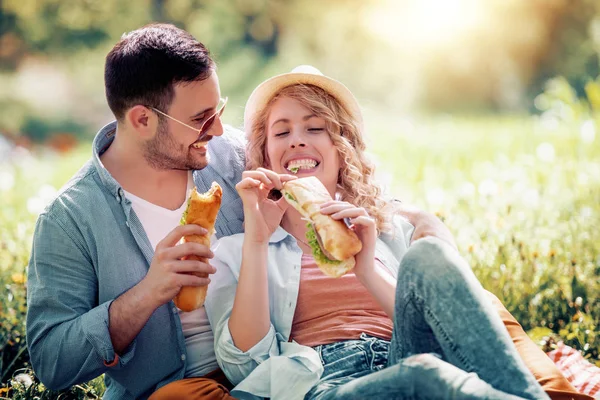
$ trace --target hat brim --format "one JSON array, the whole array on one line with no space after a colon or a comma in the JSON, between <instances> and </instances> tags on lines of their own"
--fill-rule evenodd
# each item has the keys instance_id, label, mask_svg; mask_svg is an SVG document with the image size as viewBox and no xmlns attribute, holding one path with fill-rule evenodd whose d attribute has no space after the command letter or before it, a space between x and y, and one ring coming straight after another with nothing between
<instances>
[{"instance_id":1,"label":"hat brim","mask_svg":"<svg viewBox=\"0 0 600 400\"><path fill-rule=\"evenodd\" d=\"M251 129L255 118L275 95L284 88L290 86L297 84L306 84L316 86L324 90L336 99L357 123L362 128L362 114L358 102L350 90L340 82L326 76L309 73L290 72L272 77L266 80L256 87L250 96L246 104L244 115L244 128L247 135L251 134Z\"/></svg>"}]
</instances>

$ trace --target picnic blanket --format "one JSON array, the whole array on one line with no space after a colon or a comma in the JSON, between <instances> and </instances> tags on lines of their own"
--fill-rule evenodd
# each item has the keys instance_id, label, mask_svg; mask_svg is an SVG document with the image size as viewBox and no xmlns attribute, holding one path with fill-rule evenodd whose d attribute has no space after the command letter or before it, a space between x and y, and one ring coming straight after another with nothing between
<instances>
[{"instance_id":1,"label":"picnic blanket","mask_svg":"<svg viewBox=\"0 0 600 400\"><path fill-rule=\"evenodd\" d=\"M571 347L566 345L562 342L558 342L556 349L546 353L565 377L579 392L592 396L597 399L600 399L600 368L586 360L579 351Z\"/></svg>"}]
</instances>

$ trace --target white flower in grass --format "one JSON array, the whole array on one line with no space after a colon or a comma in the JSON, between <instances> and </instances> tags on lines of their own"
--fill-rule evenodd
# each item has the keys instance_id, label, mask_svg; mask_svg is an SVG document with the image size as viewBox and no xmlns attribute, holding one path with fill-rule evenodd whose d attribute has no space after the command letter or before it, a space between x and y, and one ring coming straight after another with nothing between
<instances>
[{"instance_id":1,"label":"white flower in grass","mask_svg":"<svg viewBox=\"0 0 600 400\"><path fill-rule=\"evenodd\" d=\"M497 194L498 192L498 186L494 180L490 179L486 179L480 183L478 189L479 194L486 197L489 196L493 196Z\"/></svg>"},{"instance_id":2,"label":"white flower in grass","mask_svg":"<svg viewBox=\"0 0 600 400\"><path fill-rule=\"evenodd\" d=\"M580 216L585 219L589 218L592 216L593 212L592 208L590 207L582 207L580 211Z\"/></svg>"},{"instance_id":3,"label":"white flower in grass","mask_svg":"<svg viewBox=\"0 0 600 400\"><path fill-rule=\"evenodd\" d=\"M554 161L555 159L555 149L553 145L549 143L545 142L544 142L537 147L536 152L537 156L541 161L550 163Z\"/></svg>"},{"instance_id":4,"label":"white flower in grass","mask_svg":"<svg viewBox=\"0 0 600 400\"><path fill-rule=\"evenodd\" d=\"M13 379L14 382L21 385L26 389L28 389L33 383L33 381L30 375L23 373L19 373L21 374L16 375Z\"/></svg>"},{"instance_id":5,"label":"white flower in grass","mask_svg":"<svg viewBox=\"0 0 600 400\"><path fill-rule=\"evenodd\" d=\"M45 204L43 200L39 197L35 196L30 198L27 201L27 209L31 214L35 215L39 215L43 210L45 206Z\"/></svg>"},{"instance_id":6,"label":"white flower in grass","mask_svg":"<svg viewBox=\"0 0 600 400\"><path fill-rule=\"evenodd\" d=\"M40 188L38 192L38 195L46 204L53 200L56 194L57 190L53 186L48 184L43 184Z\"/></svg>"},{"instance_id":7,"label":"white flower in grass","mask_svg":"<svg viewBox=\"0 0 600 400\"><path fill-rule=\"evenodd\" d=\"M47 184L43 184L40 188L36 196L31 197L27 201L27 208L30 213L36 215L40 214L43 210L54 198L56 194L56 189L52 186Z\"/></svg>"},{"instance_id":8,"label":"white flower in grass","mask_svg":"<svg viewBox=\"0 0 600 400\"><path fill-rule=\"evenodd\" d=\"M431 206L440 206L444 203L445 197L445 193L443 189L439 188L435 188L430 190L429 190L426 195L427 201Z\"/></svg>"},{"instance_id":9,"label":"white flower in grass","mask_svg":"<svg viewBox=\"0 0 600 400\"><path fill-rule=\"evenodd\" d=\"M468 198L473 197L476 191L476 188L474 184L470 182L465 182L459 187L458 192L459 196L463 198Z\"/></svg>"},{"instance_id":10,"label":"white flower in grass","mask_svg":"<svg viewBox=\"0 0 600 400\"><path fill-rule=\"evenodd\" d=\"M0 192L6 192L10 190L14 187L15 183L15 179L14 174L12 171L8 170L0 170Z\"/></svg>"},{"instance_id":11,"label":"white flower in grass","mask_svg":"<svg viewBox=\"0 0 600 400\"><path fill-rule=\"evenodd\" d=\"M595 124L593 120L585 120L587 121L583 122L580 128L580 132L581 138L583 142L588 144L593 142L595 140L596 130Z\"/></svg>"},{"instance_id":12,"label":"white flower in grass","mask_svg":"<svg viewBox=\"0 0 600 400\"><path fill-rule=\"evenodd\" d=\"M523 203L528 206L532 208L534 208L538 207L540 200L540 198L538 190L533 188L530 188L523 193L522 198Z\"/></svg>"}]
</instances>

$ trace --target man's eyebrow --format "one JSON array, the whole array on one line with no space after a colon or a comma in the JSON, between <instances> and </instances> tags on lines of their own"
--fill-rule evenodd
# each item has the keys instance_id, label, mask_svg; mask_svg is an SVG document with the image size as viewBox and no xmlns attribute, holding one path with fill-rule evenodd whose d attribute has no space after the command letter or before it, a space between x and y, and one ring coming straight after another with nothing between
<instances>
[{"instance_id":1,"label":"man's eyebrow","mask_svg":"<svg viewBox=\"0 0 600 400\"><path fill-rule=\"evenodd\" d=\"M203 110L198 112L189 118L191 119L195 119L201 116L207 112L213 109L214 107L211 106Z\"/></svg>"}]
</instances>

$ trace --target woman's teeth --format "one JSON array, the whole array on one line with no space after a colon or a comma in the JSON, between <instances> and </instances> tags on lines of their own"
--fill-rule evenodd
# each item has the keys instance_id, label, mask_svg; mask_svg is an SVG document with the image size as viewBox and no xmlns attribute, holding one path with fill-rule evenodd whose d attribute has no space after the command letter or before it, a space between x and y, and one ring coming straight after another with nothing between
<instances>
[{"instance_id":1,"label":"woman's teeth","mask_svg":"<svg viewBox=\"0 0 600 400\"><path fill-rule=\"evenodd\" d=\"M311 169L315 168L318 164L318 162L314 160L308 159L303 159L301 160L294 160L288 163L286 169L291 172L295 174L296 173L300 170L303 169Z\"/></svg>"}]
</instances>

